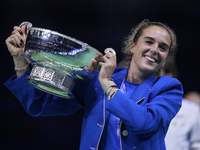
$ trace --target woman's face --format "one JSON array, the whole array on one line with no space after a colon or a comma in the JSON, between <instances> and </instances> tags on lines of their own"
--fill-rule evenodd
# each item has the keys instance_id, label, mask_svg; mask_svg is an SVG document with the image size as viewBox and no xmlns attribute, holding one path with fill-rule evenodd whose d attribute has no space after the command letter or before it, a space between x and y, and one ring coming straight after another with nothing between
<instances>
[{"instance_id":1,"label":"woman's face","mask_svg":"<svg viewBox=\"0 0 200 150\"><path fill-rule=\"evenodd\" d=\"M131 65L132 69L139 69L139 71L150 74L154 74L157 71L163 66L164 66L166 59L168 55L171 42L171 39L169 34L167 30L158 26L151 26L145 29L144 29L142 34L136 43L133 42L130 47L131 52L135 54L132 56Z\"/></svg>"}]
</instances>

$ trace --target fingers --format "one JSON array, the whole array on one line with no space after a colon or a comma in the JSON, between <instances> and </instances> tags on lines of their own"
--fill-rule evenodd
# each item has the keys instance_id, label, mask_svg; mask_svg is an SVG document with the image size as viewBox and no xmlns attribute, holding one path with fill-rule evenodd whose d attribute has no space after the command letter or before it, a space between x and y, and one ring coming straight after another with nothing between
<instances>
[{"instance_id":1,"label":"fingers","mask_svg":"<svg viewBox=\"0 0 200 150\"><path fill-rule=\"evenodd\" d=\"M17 26L14 27L14 31L20 32L19 33L22 37L24 41L27 36L27 26L25 25L23 26L21 26L21 28Z\"/></svg>"},{"instance_id":2,"label":"fingers","mask_svg":"<svg viewBox=\"0 0 200 150\"><path fill-rule=\"evenodd\" d=\"M111 48L106 48L104 51L105 55L101 58L101 62L98 67L99 72L101 68L101 67L106 64L108 68L109 67L115 67L114 63L115 65L116 63L116 52Z\"/></svg>"},{"instance_id":3,"label":"fingers","mask_svg":"<svg viewBox=\"0 0 200 150\"><path fill-rule=\"evenodd\" d=\"M27 34L27 26L31 26L27 24L24 24L19 27L20 26L15 26L14 25L13 30L11 34L5 41L6 44L9 52L10 52L12 56L17 56L15 55L23 54L24 52L24 48L26 40Z\"/></svg>"},{"instance_id":4,"label":"fingers","mask_svg":"<svg viewBox=\"0 0 200 150\"><path fill-rule=\"evenodd\" d=\"M110 52L108 52L108 53L100 58L100 62L98 64L98 71L100 71L102 67L102 66L115 68L116 66L116 55Z\"/></svg>"},{"instance_id":5,"label":"fingers","mask_svg":"<svg viewBox=\"0 0 200 150\"><path fill-rule=\"evenodd\" d=\"M99 81L101 84L102 86L105 82L109 81L116 67L116 55L111 52L108 52L107 54L102 57L101 58L101 59L98 65L99 76L98 77Z\"/></svg>"},{"instance_id":6,"label":"fingers","mask_svg":"<svg viewBox=\"0 0 200 150\"><path fill-rule=\"evenodd\" d=\"M92 58L99 62L101 57L103 57L97 53L96 53L94 58Z\"/></svg>"},{"instance_id":7,"label":"fingers","mask_svg":"<svg viewBox=\"0 0 200 150\"><path fill-rule=\"evenodd\" d=\"M21 28L18 26L14 26L13 31L18 31L21 36L23 35L23 31L22 28Z\"/></svg>"},{"instance_id":8,"label":"fingers","mask_svg":"<svg viewBox=\"0 0 200 150\"><path fill-rule=\"evenodd\" d=\"M14 29L11 34L6 40L5 42L9 51L11 54L16 53L23 53L23 49L25 44L25 39L24 41L23 35L24 29L19 28L21 27L15 26L14 26L13 30Z\"/></svg>"},{"instance_id":9,"label":"fingers","mask_svg":"<svg viewBox=\"0 0 200 150\"><path fill-rule=\"evenodd\" d=\"M11 35L11 36L6 39L6 42L7 46L11 44L12 45L16 47L23 47L24 45L24 41L21 35L18 30L14 30Z\"/></svg>"},{"instance_id":10,"label":"fingers","mask_svg":"<svg viewBox=\"0 0 200 150\"><path fill-rule=\"evenodd\" d=\"M114 54L113 54L109 52L110 53L108 53L104 56L108 59L114 58Z\"/></svg>"},{"instance_id":11,"label":"fingers","mask_svg":"<svg viewBox=\"0 0 200 150\"><path fill-rule=\"evenodd\" d=\"M101 58L101 62L107 62L112 61L116 61L116 55L110 52L109 52Z\"/></svg>"},{"instance_id":12,"label":"fingers","mask_svg":"<svg viewBox=\"0 0 200 150\"><path fill-rule=\"evenodd\" d=\"M18 45L19 47L23 47L24 45L24 39L20 33L21 32L19 32L16 30L15 29L12 33L12 35L10 36L13 40L14 43L12 43L16 46ZM14 41L15 41L16 42L14 42Z\"/></svg>"},{"instance_id":13,"label":"fingers","mask_svg":"<svg viewBox=\"0 0 200 150\"><path fill-rule=\"evenodd\" d=\"M107 55L105 55L107 59L111 59L113 56L116 62L116 53L114 49L110 48L106 48L104 51L104 53Z\"/></svg>"},{"instance_id":14,"label":"fingers","mask_svg":"<svg viewBox=\"0 0 200 150\"><path fill-rule=\"evenodd\" d=\"M100 55L96 53L95 57L91 60L92 66L94 68L96 68L100 60L101 56Z\"/></svg>"},{"instance_id":15,"label":"fingers","mask_svg":"<svg viewBox=\"0 0 200 150\"><path fill-rule=\"evenodd\" d=\"M101 57L102 56L96 53L97 54L93 57L95 58L92 58L88 67L87 68L88 71L94 71L97 67Z\"/></svg>"}]
</instances>

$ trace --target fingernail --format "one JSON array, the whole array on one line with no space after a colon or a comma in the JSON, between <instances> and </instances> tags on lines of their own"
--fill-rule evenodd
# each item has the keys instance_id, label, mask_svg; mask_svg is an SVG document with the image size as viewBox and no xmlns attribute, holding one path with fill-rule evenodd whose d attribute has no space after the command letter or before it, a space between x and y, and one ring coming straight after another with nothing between
<instances>
[{"instance_id":1,"label":"fingernail","mask_svg":"<svg viewBox=\"0 0 200 150\"><path fill-rule=\"evenodd\" d=\"M19 30L20 35L22 35L24 34L20 31Z\"/></svg>"},{"instance_id":2,"label":"fingernail","mask_svg":"<svg viewBox=\"0 0 200 150\"><path fill-rule=\"evenodd\" d=\"M23 45L24 41L21 39L22 40L20 40Z\"/></svg>"}]
</instances>

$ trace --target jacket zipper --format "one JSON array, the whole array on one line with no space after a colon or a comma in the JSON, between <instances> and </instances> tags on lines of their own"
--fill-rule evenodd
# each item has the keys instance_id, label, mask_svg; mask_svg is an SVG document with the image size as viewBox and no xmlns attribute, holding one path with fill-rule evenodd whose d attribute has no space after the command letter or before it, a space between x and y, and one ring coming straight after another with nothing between
<instances>
[{"instance_id":1,"label":"jacket zipper","mask_svg":"<svg viewBox=\"0 0 200 150\"><path fill-rule=\"evenodd\" d=\"M122 150L122 146L121 137L121 130L122 120L120 123L120 150Z\"/></svg>"},{"instance_id":2,"label":"jacket zipper","mask_svg":"<svg viewBox=\"0 0 200 150\"><path fill-rule=\"evenodd\" d=\"M103 132L105 124L105 93L104 91L103 102L103 128L102 128L100 136L98 142L96 149L97 150L98 150L99 145L101 137L102 137Z\"/></svg>"}]
</instances>

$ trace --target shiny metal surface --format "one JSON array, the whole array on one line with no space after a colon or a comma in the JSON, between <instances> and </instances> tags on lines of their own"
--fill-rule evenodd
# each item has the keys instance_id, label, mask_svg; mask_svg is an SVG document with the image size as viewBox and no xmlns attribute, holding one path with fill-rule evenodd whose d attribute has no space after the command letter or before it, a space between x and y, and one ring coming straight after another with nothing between
<instances>
[{"instance_id":1,"label":"shiny metal surface","mask_svg":"<svg viewBox=\"0 0 200 150\"><path fill-rule=\"evenodd\" d=\"M69 36L64 35L57 32L45 29L40 28L30 27L26 42L25 49L25 54L27 58L34 62L34 66L29 77L25 78L25 80L29 84L41 90L51 94L59 96L65 98L73 98L72 90L75 83L75 79L82 80L87 79L87 76L91 76L91 73L83 69L84 66L88 66L91 60L95 55L97 53L102 54L98 50L83 42Z\"/></svg>"}]
</instances>

